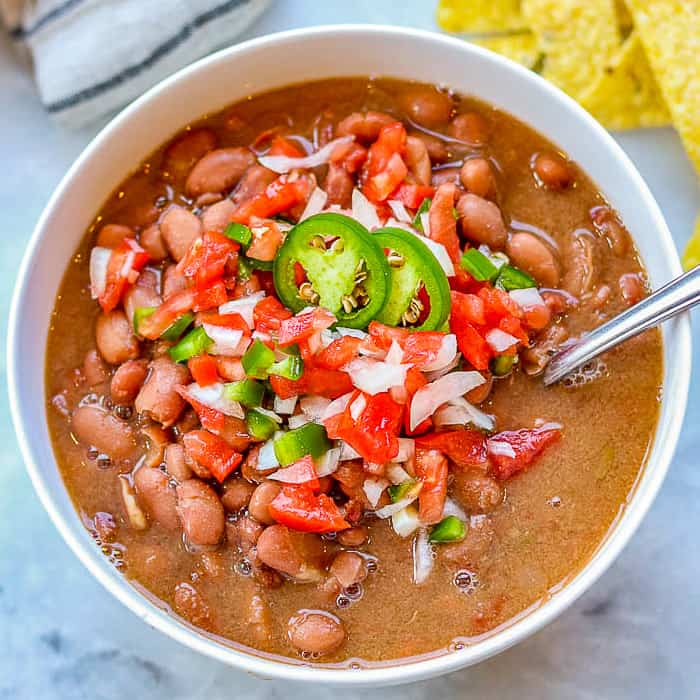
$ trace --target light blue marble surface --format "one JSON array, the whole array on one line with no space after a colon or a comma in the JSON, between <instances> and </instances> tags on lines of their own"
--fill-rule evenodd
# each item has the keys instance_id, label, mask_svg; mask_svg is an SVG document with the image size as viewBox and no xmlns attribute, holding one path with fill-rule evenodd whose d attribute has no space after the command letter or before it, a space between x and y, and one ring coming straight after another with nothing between
<instances>
[{"instance_id":1,"label":"light blue marble surface","mask_svg":"<svg viewBox=\"0 0 700 700\"><path fill-rule=\"evenodd\" d=\"M630 545L596 586L550 627L513 649L476 667L437 680L395 689L361 692L361 697L410 700L428 698L564 698L576 700L670 698L681 700L700 697L700 474L698 470L700 405L696 367L687 418L676 458L659 497ZM19 456L4 394L0 395L0 613L0 698L10 700L108 700L125 697L141 700L221 699L234 697L273 698L360 698L360 693L261 681L195 654L144 625L99 586L68 549L50 523L33 492ZM98 127L71 134L54 127L42 111L26 66L16 58L4 37L0 39L0 139L0 320L3 339L11 290L21 254L38 215L63 173ZM620 135L618 140L634 160L659 201L679 247L689 235L700 200L697 182L674 132L664 129ZM377 22L433 28L433 0L410 0L397 11L390 0L337 1L279 0L251 32L251 36L298 26L346 21ZM5 385L4 343L0 360ZM696 358L700 337L695 330Z\"/></svg>"}]
</instances>

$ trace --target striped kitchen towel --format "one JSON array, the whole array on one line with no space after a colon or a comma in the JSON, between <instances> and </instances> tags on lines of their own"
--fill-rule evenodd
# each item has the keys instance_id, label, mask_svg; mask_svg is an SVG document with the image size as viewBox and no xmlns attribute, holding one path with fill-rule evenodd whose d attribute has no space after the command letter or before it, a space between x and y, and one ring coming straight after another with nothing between
<instances>
[{"instance_id":1,"label":"striped kitchen towel","mask_svg":"<svg viewBox=\"0 0 700 700\"><path fill-rule=\"evenodd\" d=\"M60 123L73 127L82 126L108 114L132 100L163 78L207 53L232 43L269 5L270 0L0 0L0 17L17 43L29 52L42 102L50 114Z\"/></svg>"}]
</instances>

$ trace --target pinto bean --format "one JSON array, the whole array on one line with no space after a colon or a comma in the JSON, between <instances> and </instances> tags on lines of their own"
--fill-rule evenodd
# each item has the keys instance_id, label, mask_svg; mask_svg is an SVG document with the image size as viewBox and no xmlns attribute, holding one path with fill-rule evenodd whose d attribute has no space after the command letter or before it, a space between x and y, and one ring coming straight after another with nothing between
<instances>
[{"instance_id":1,"label":"pinto bean","mask_svg":"<svg viewBox=\"0 0 700 700\"><path fill-rule=\"evenodd\" d=\"M166 357L159 357L150 362L149 369L149 375L140 390L135 402L136 411L141 414L147 414L154 420L167 427L175 422L185 406L185 402L175 389L176 386L186 384L190 377L187 368L174 362Z\"/></svg>"},{"instance_id":2,"label":"pinto bean","mask_svg":"<svg viewBox=\"0 0 700 700\"><path fill-rule=\"evenodd\" d=\"M360 525L338 532L336 539L342 545L348 547L359 547L367 541L368 537L367 527Z\"/></svg>"},{"instance_id":3,"label":"pinto bean","mask_svg":"<svg viewBox=\"0 0 700 700\"><path fill-rule=\"evenodd\" d=\"M645 285L644 281L640 275L636 273L626 273L619 278L618 283L622 297L626 304L630 306L640 301L645 295Z\"/></svg>"},{"instance_id":4,"label":"pinto bean","mask_svg":"<svg viewBox=\"0 0 700 700\"><path fill-rule=\"evenodd\" d=\"M537 154L533 160L532 165L533 170L540 183L548 189L557 191L565 189L571 186L574 181L574 174L566 159L561 154L545 152Z\"/></svg>"},{"instance_id":5,"label":"pinto bean","mask_svg":"<svg viewBox=\"0 0 700 700\"><path fill-rule=\"evenodd\" d=\"M491 165L487 159L480 157L466 159L460 171L460 180L466 191L483 198L494 199L496 192L496 180Z\"/></svg>"},{"instance_id":6,"label":"pinto bean","mask_svg":"<svg viewBox=\"0 0 700 700\"><path fill-rule=\"evenodd\" d=\"M158 224L152 224L143 231L140 235L140 244L150 256L153 261L158 262L165 260L168 256L168 252L161 234L160 228Z\"/></svg>"},{"instance_id":7,"label":"pinto bean","mask_svg":"<svg viewBox=\"0 0 700 700\"><path fill-rule=\"evenodd\" d=\"M169 443L169 436L163 428L157 424L150 422L142 428L141 433L146 440L148 449L144 457L143 464L149 467L159 467L164 461L164 453L165 449Z\"/></svg>"},{"instance_id":8,"label":"pinto bean","mask_svg":"<svg viewBox=\"0 0 700 700\"><path fill-rule=\"evenodd\" d=\"M462 231L465 237L479 244L485 244L494 249L501 249L506 245L507 233L501 212L497 205L488 200L471 193L461 195L457 203L457 209Z\"/></svg>"},{"instance_id":9,"label":"pinto bean","mask_svg":"<svg viewBox=\"0 0 700 700\"><path fill-rule=\"evenodd\" d=\"M255 155L246 147L235 147L233 148L222 148L211 151L205 155L198 161L190 172L185 185L186 192L191 196L196 197L207 192L226 192L232 189L240 180L247 169L256 163Z\"/></svg>"},{"instance_id":10,"label":"pinto bean","mask_svg":"<svg viewBox=\"0 0 700 700\"><path fill-rule=\"evenodd\" d=\"M176 265L169 265L165 270L163 274L163 298L166 299L180 291L184 290L187 286L187 280L184 275L179 272Z\"/></svg>"},{"instance_id":11,"label":"pinto bean","mask_svg":"<svg viewBox=\"0 0 700 700\"><path fill-rule=\"evenodd\" d=\"M431 182L431 186L438 187L441 185L446 183L455 184L459 182L460 174L460 168L456 167L450 167L446 168L441 168L432 171Z\"/></svg>"},{"instance_id":12,"label":"pinto bean","mask_svg":"<svg viewBox=\"0 0 700 700\"><path fill-rule=\"evenodd\" d=\"M121 365L116 371L112 378L110 386L110 394L113 401L118 404L131 404L137 396L140 389L147 376L148 368L148 361L144 359L137 360L129 360Z\"/></svg>"},{"instance_id":13,"label":"pinto bean","mask_svg":"<svg viewBox=\"0 0 700 700\"><path fill-rule=\"evenodd\" d=\"M343 119L338 125L336 130L337 136L346 136L351 135L355 136L358 141L365 143L370 143L376 140L382 127L395 122L395 118L388 114L374 111L369 111L365 113L356 112L352 113Z\"/></svg>"},{"instance_id":14,"label":"pinto bean","mask_svg":"<svg viewBox=\"0 0 700 700\"><path fill-rule=\"evenodd\" d=\"M256 487L251 496L248 506L248 511L255 519L264 524L271 525L276 521L269 515L268 506L280 492L281 488L280 484L273 481L264 481Z\"/></svg>"},{"instance_id":15,"label":"pinto bean","mask_svg":"<svg viewBox=\"0 0 700 700\"><path fill-rule=\"evenodd\" d=\"M367 568L365 560L362 556L354 552L342 551L337 554L332 563L329 570L332 575L337 579L343 588L359 583L367 577Z\"/></svg>"},{"instance_id":16,"label":"pinto bean","mask_svg":"<svg viewBox=\"0 0 700 700\"><path fill-rule=\"evenodd\" d=\"M177 511L184 530L190 542L196 545L217 545L223 537L225 526L225 515L223 507L216 493L209 485L198 479L190 479L181 483L176 487L177 497Z\"/></svg>"},{"instance_id":17,"label":"pinto bean","mask_svg":"<svg viewBox=\"0 0 700 700\"><path fill-rule=\"evenodd\" d=\"M208 128L197 128L185 132L175 137L164 150L162 169L172 176L177 179L184 178L196 162L202 158L206 153L216 148L217 142L216 135Z\"/></svg>"},{"instance_id":18,"label":"pinto bean","mask_svg":"<svg viewBox=\"0 0 700 700\"><path fill-rule=\"evenodd\" d=\"M329 166L324 187L328 196L327 205L336 204L348 209L351 205L351 200L354 183L353 177L342 166L332 163Z\"/></svg>"},{"instance_id":19,"label":"pinto bean","mask_svg":"<svg viewBox=\"0 0 700 700\"><path fill-rule=\"evenodd\" d=\"M524 371L529 375L536 375L543 371L552 356L568 338L569 334L566 328L561 325L552 325L539 334L532 346L523 350L521 355Z\"/></svg>"},{"instance_id":20,"label":"pinto bean","mask_svg":"<svg viewBox=\"0 0 700 700\"><path fill-rule=\"evenodd\" d=\"M504 494L503 488L499 482L477 470L455 470L454 479L451 486L452 492L457 501L470 513L474 514L487 513L493 511L503 502Z\"/></svg>"},{"instance_id":21,"label":"pinto bean","mask_svg":"<svg viewBox=\"0 0 700 700\"><path fill-rule=\"evenodd\" d=\"M541 284L548 287L557 287L560 279L560 265L555 253L539 238L533 234L525 232L520 232L512 235L506 247L507 253L514 265L531 275Z\"/></svg>"},{"instance_id":22,"label":"pinto bean","mask_svg":"<svg viewBox=\"0 0 700 700\"><path fill-rule=\"evenodd\" d=\"M170 485L168 476L158 468L144 466L135 471L133 479L136 491L151 518L167 530L172 531L180 531L180 521L177 510L177 496L174 488Z\"/></svg>"},{"instance_id":23,"label":"pinto bean","mask_svg":"<svg viewBox=\"0 0 700 700\"><path fill-rule=\"evenodd\" d=\"M430 86L418 86L400 95L399 103L407 114L409 118L418 124L430 128L434 128L447 123L450 118L453 107L453 101L447 93Z\"/></svg>"},{"instance_id":24,"label":"pinto bean","mask_svg":"<svg viewBox=\"0 0 700 700\"><path fill-rule=\"evenodd\" d=\"M179 482L182 482L192 478L192 471L186 461L184 448L181 444L173 443L166 446L164 453L164 458L168 474Z\"/></svg>"},{"instance_id":25,"label":"pinto bean","mask_svg":"<svg viewBox=\"0 0 700 700\"><path fill-rule=\"evenodd\" d=\"M158 274L153 270L149 269L145 269L140 274L135 284L128 289L124 297L124 309L129 321L133 326L133 320L135 309L141 307L154 307L160 305L161 299L159 292L160 283Z\"/></svg>"},{"instance_id":26,"label":"pinto bean","mask_svg":"<svg viewBox=\"0 0 700 700\"><path fill-rule=\"evenodd\" d=\"M320 579L320 561L322 554L322 548L320 539L317 535L293 531L283 525L275 524L265 528L258 539L256 546L257 556L264 564L299 581L315 581Z\"/></svg>"},{"instance_id":27,"label":"pinto bean","mask_svg":"<svg viewBox=\"0 0 700 700\"><path fill-rule=\"evenodd\" d=\"M426 147L431 162L436 163L445 163L449 158L449 151L445 142L436 136L418 131L416 131L409 134L413 137L420 139Z\"/></svg>"},{"instance_id":28,"label":"pinto bean","mask_svg":"<svg viewBox=\"0 0 700 700\"><path fill-rule=\"evenodd\" d=\"M137 358L139 354L139 343L132 331L132 327L124 312L120 310L114 310L106 314L102 313L98 318L96 324L96 344L101 355L109 364L120 364L128 360Z\"/></svg>"},{"instance_id":29,"label":"pinto bean","mask_svg":"<svg viewBox=\"0 0 700 700\"><path fill-rule=\"evenodd\" d=\"M136 446L131 426L114 415L100 407L92 405L84 405L77 408L72 414L71 427L73 433L82 444L93 447L117 460L129 458L135 452Z\"/></svg>"},{"instance_id":30,"label":"pinto bean","mask_svg":"<svg viewBox=\"0 0 700 700\"><path fill-rule=\"evenodd\" d=\"M225 416L223 428L219 431L219 435L227 442L238 452L244 452L250 446L251 440L246 421L242 419L231 416Z\"/></svg>"},{"instance_id":31,"label":"pinto bean","mask_svg":"<svg viewBox=\"0 0 700 700\"><path fill-rule=\"evenodd\" d=\"M224 485L224 491L221 497L222 503L226 511L232 513L236 513L247 506L253 493L257 489L254 485L242 478L233 478L228 480Z\"/></svg>"},{"instance_id":32,"label":"pinto bean","mask_svg":"<svg viewBox=\"0 0 700 700\"><path fill-rule=\"evenodd\" d=\"M629 234L615 212L610 207L604 206L598 206L591 210L590 215L597 232L605 238L614 254L618 256L623 256L628 250L630 243L630 238Z\"/></svg>"},{"instance_id":33,"label":"pinto bean","mask_svg":"<svg viewBox=\"0 0 700 700\"><path fill-rule=\"evenodd\" d=\"M483 146L488 142L489 136L489 125L485 118L477 112L470 112L457 115L451 120L447 130L450 137L457 139L473 146Z\"/></svg>"},{"instance_id":34,"label":"pinto bean","mask_svg":"<svg viewBox=\"0 0 700 700\"><path fill-rule=\"evenodd\" d=\"M252 634L258 643L263 643L270 642L272 638L272 618L269 606L263 597L259 594L255 592L250 598L246 607L248 611L247 623Z\"/></svg>"},{"instance_id":35,"label":"pinto bean","mask_svg":"<svg viewBox=\"0 0 700 700\"><path fill-rule=\"evenodd\" d=\"M345 639L345 632L342 624L336 616L326 612L299 611L296 615L292 616L288 623L288 636L291 643L294 647L304 652L321 655L330 653L338 649L343 643Z\"/></svg>"},{"instance_id":36,"label":"pinto bean","mask_svg":"<svg viewBox=\"0 0 700 700\"><path fill-rule=\"evenodd\" d=\"M96 349L91 349L86 355L83 364L83 372L86 382L89 387L93 387L107 381L109 369Z\"/></svg>"},{"instance_id":37,"label":"pinto bean","mask_svg":"<svg viewBox=\"0 0 700 700\"><path fill-rule=\"evenodd\" d=\"M209 607L198 590L193 587L190 583L183 582L176 585L173 600L173 604L176 612L196 626L207 628L211 627L211 613Z\"/></svg>"},{"instance_id":38,"label":"pinto bean","mask_svg":"<svg viewBox=\"0 0 700 700\"><path fill-rule=\"evenodd\" d=\"M254 165L245 171L237 187L232 196L233 203L237 207L254 196L265 190L266 187L277 178L277 174L271 170L261 165Z\"/></svg>"},{"instance_id":39,"label":"pinto bean","mask_svg":"<svg viewBox=\"0 0 700 700\"><path fill-rule=\"evenodd\" d=\"M224 199L206 208L202 215L202 226L204 231L212 231L223 232L232 220L232 214L236 211L236 207L230 199Z\"/></svg>"},{"instance_id":40,"label":"pinto bean","mask_svg":"<svg viewBox=\"0 0 700 700\"><path fill-rule=\"evenodd\" d=\"M243 554L247 554L255 545L265 527L252 517L246 515L237 518L234 522L227 521L226 528L227 540L233 546L237 546Z\"/></svg>"},{"instance_id":41,"label":"pinto bean","mask_svg":"<svg viewBox=\"0 0 700 700\"><path fill-rule=\"evenodd\" d=\"M96 237L95 245L109 248L113 248L120 244L126 238L134 238L135 234L134 230L128 226L117 224L107 224L102 226Z\"/></svg>"},{"instance_id":42,"label":"pinto bean","mask_svg":"<svg viewBox=\"0 0 700 700\"><path fill-rule=\"evenodd\" d=\"M409 170L413 175L418 183L424 185L430 185L432 173L431 169L432 167L427 147L421 139L413 136L408 136L406 144L406 160Z\"/></svg>"},{"instance_id":43,"label":"pinto bean","mask_svg":"<svg viewBox=\"0 0 700 700\"><path fill-rule=\"evenodd\" d=\"M584 229L574 233L571 239L568 255L566 257L566 272L562 281L562 287L575 296L580 297L591 291L597 278L596 255L596 243L592 234Z\"/></svg>"},{"instance_id":44,"label":"pinto bean","mask_svg":"<svg viewBox=\"0 0 700 700\"><path fill-rule=\"evenodd\" d=\"M160 231L168 251L174 260L179 261L184 257L192 242L202 234L202 223L196 215L182 207L173 204L165 213L160 222Z\"/></svg>"}]
</instances>

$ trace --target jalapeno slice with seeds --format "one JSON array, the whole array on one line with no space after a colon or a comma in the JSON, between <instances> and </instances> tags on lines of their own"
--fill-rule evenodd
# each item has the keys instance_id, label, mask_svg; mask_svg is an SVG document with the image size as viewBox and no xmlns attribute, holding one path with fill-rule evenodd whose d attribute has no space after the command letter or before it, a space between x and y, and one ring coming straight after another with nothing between
<instances>
[{"instance_id":1,"label":"jalapeno slice with seeds","mask_svg":"<svg viewBox=\"0 0 700 700\"><path fill-rule=\"evenodd\" d=\"M427 246L416 236L400 228L388 227L377 230L372 235L385 252L390 268L390 289L388 297L383 308L377 316L376 320L387 325L395 326L404 325L416 330L440 330L450 314L450 290L447 278L441 266Z\"/></svg>"},{"instance_id":2,"label":"jalapeno slice with seeds","mask_svg":"<svg viewBox=\"0 0 700 700\"><path fill-rule=\"evenodd\" d=\"M295 313L310 305L322 306L335 314L341 327L365 328L377 315L384 305L389 288L389 267L380 245L360 223L344 215L333 213L321 213L308 218L290 230L274 261L273 276L276 290L282 302Z\"/></svg>"}]
</instances>

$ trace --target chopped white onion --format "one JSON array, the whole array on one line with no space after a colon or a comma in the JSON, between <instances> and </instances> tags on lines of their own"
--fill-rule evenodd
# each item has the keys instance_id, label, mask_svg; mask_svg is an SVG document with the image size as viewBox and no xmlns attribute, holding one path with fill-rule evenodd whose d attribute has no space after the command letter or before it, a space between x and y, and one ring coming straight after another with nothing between
<instances>
[{"instance_id":1,"label":"chopped white onion","mask_svg":"<svg viewBox=\"0 0 700 700\"><path fill-rule=\"evenodd\" d=\"M309 480L301 477L294 466L287 466L279 469L267 477L270 479L291 484L297 484L304 483Z\"/></svg>"},{"instance_id":2,"label":"chopped white onion","mask_svg":"<svg viewBox=\"0 0 700 700\"><path fill-rule=\"evenodd\" d=\"M546 421L541 418L539 418L534 421L534 427L535 427L541 430L559 430L563 429L563 424L558 422Z\"/></svg>"},{"instance_id":3,"label":"chopped white onion","mask_svg":"<svg viewBox=\"0 0 700 700\"><path fill-rule=\"evenodd\" d=\"M357 338L364 340L368 335L367 333L359 329L350 328L337 326L335 330L342 336L349 336Z\"/></svg>"},{"instance_id":4,"label":"chopped white onion","mask_svg":"<svg viewBox=\"0 0 700 700\"><path fill-rule=\"evenodd\" d=\"M388 200L387 203L390 207L394 215L398 221L404 222L409 224L412 222L412 218L406 209L405 205L401 201L397 200Z\"/></svg>"},{"instance_id":5,"label":"chopped white onion","mask_svg":"<svg viewBox=\"0 0 700 700\"><path fill-rule=\"evenodd\" d=\"M420 388L413 397L410 410L410 430L414 430L416 426L428 417L434 414L438 407L447 402L462 396L476 387L484 383L485 379L478 371L459 371L450 373Z\"/></svg>"},{"instance_id":6,"label":"chopped white onion","mask_svg":"<svg viewBox=\"0 0 700 700\"><path fill-rule=\"evenodd\" d=\"M539 292L534 286L530 288L520 289L516 289L509 292L510 297L524 310L528 310L540 306L545 306L545 303Z\"/></svg>"},{"instance_id":7,"label":"chopped white onion","mask_svg":"<svg viewBox=\"0 0 700 700\"><path fill-rule=\"evenodd\" d=\"M451 333L443 335L441 347L434 361L423 365L420 369L424 372L438 371L447 366L454 365L454 361L457 354L457 343L456 336Z\"/></svg>"},{"instance_id":8,"label":"chopped white onion","mask_svg":"<svg viewBox=\"0 0 700 700\"><path fill-rule=\"evenodd\" d=\"M293 415L288 418L288 427L291 429L296 429L308 423L314 422L311 417L303 413L298 413L300 414Z\"/></svg>"},{"instance_id":9,"label":"chopped white onion","mask_svg":"<svg viewBox=\"0 0 700 700\"><path fill-rule=\"evenodd\" d=\"M489 259L494 266L499 269L504 265L508 263L509 261L508 257L502 252L494 253L485 243L479 246L478 250Z\"/></svg>"},{"instance_id":10,"label":"chopped white onion","mask_svg":"<svg viewBox=\"0 0 700 700\"><path fill-rule=\"evenodd\" d=\"M300 399L300 407L303 413L307 415L312 421L319 422L324 415L331 403L331 400L321 396L308 395Z\"/></svg>"},{"instance_id":11,"label":"chopped white onion","mask_svg":"<svg viewBox=\"0 0 700 700\"><path fill-rule=\"evenodd\" d=\"M360 454L354 450L354 448L343 440L337 440L336 443L340 449L339 461L347 461L361 458Z\"/></svg>"},{"instance_id":12,"label":"chopped white onion","mask_svg":"<svg viewBox=\"0 0 700 700\"><path fill-rule=\"evenodd\" d=\"M277 173L286 173L294 169L309 169L319 166L328 162L336 146L349 142L354 140L354 136L346 136L331 141L314 153L303 157L290 157L282 155L262 156L258 158L259 163L265 167Z\"/></svg>"},{"instance_id":13,"label":"chopped white onion","mask_svg":"<svg viewBox=\"0 0 700 700\"><path fill-rule=\"evenodd\" d=\"M410 505L391 516L392 526L397 535L404 538L409 537L422 525L418 515L418 510L412 505Z\"/></svg>"},{"instance_id":14,"label":"chopped white onion","mask_svg":"<svg viewBox=\"0 0 700 700\"><path fill-rule=\"evenodd\" d=\"M89 272L91 291L91 295L93 299L99 298L105 292L108 265L112 252L110 248L97 246L91 249L89 268Z\"/></svg>"},{"instance_id":15,"label":"chopped white onion","mask_svg":"<svg viewBox=\"0 0 700 700\"><path fill-rule=\"evenodd\" d=\"M428 247L433 254L447 276L454 276L455 272L454 265L449 255L445 246L429 238L427 234L423 235L410 226L402 225L401 227L413 234ZM421 217L426 216L424 213Z\"/></svg>"},{"instance_id":16,"label":"chopped white onion","mask_svg":"<svg viewBox=\"0 0 700 700\"><path fill-rule=\"evenodd\" d=\"M343 370L347 372L354 386L366 393L372 395L388 391L391 387L404 385L409 365L398 365L367 358L357 358L344 366Z\"/></svg>"},{"instance_id":17,"label":"chopped white onion","mask_svg":"<svg viewBox=\"0 0 700 700\"><path fill-rule=\"evenodd\" d=\"M490 454L514 458L516 455L515 451L510 443L496 439L487 439L487 449Z\"/></svg>"},{"instance_id":18,"label":"chopped white onion","mask_svg":"<svg viewBox=\"0 0 700 700\"><path fill-rule=\"evenodd\" d=\"M349 408L351 417L352 417L353 421L357 421L366 407L366 400L363 394L361 394L351 403Z\"/></svg>"},{"instance_id":19,"label":"chopped white onion","mask_svg":"<svg viewBox=\"0 0 700 700\"><path fill-rule=\"evenodd\" d=\"M452 400L437 410L434 416L434 420L437 426L450 425L464 425L469 423L478 428L491 431L495 428L495 420L493 416L482 411L471 404L461 397Z\"/></svg>"},{"instance_id":20,"label":"chopped white onion","mask_svg":"<svg viewBox=\"0 0 700 700\"><path fill-rule=\"evenodd\" d=\"M263 444L258 454L258 460L256 466L256 470L265 471L279 466L279 462L274 451L274 444L275 436Z\"/></svg>"},{"instance_id":21,"label":"chopped white onion","mask_svg":"<svg viewBox=\"0 0 700 700\"><path fill-rule=\"evenodd\" d=\"M352 193L352 217L358 221L370 231L380 226L380 221L375 207L365 196L359 189L355 188Z\"/></svg>"},{"instance_id":22,"label":"chopped white onion","mask_svg":"<svg viewBox=\"0 0 700 700\"><path fill-rule=\"evenodd\" d=\"M254 327L253 315L253 311L255 307L267 294L263 291L259 291L247 296L227 302L219 306L219 314L228 314L237 313L241 315L251 329Z\"/></svg>"},{"instance_id":23,"label":"chopped white onion","mask_svg":"<svg viewBox=\"0 0 700 700\"><path fill-rule=\"evenodd\" d=\"M434 562L434 553L433 548L428 538L427 528L420 528L413 544L414 570L414 583L419 584L423 583L428 577L432 570Z\"/></svg>"},{"instance_id":24,"label":"chopped white onion","mask_svg":"<svg viewBox=\"0 0 700 700\"><path fill-rule=\"evenodd\" d=\"M383 478L366 478L363 484L363 490L370 504L373 508L377 505L384 491L389 485L389 481Z\"/></svg>"},{"instance_id":25,"label":"chopped white onion","mask_svg":"<svg viewBox=\"0 0 700 700\"><path fill-rule=\"evenodd\" d=\"M240 403L236 401L226 398L224 390L224 384L219 382L205 387L203 387L196 383L189 384L186 388L187 394L199 403L229 416L244 419L245 413Z\"/></svg>"},{"instance_id":26,"label":"chopped white onion","mask_svg":"<svg viewBox=\"0 0 700 700\"><path fill-rule=\"evenodd\" d=\"M263 408L259 406L254 409L257 413L259 413L269 418L273 421L279 424L282 423L282 418L275 412L271 410Z\"/></svg>"},{"instance_id":27,"label":"chopped white onion","mask_svg":"<svg viewBox=\"0 0 700 700\"><path fill-rule=\"evenodd\" d=\"M408 472L402 468L399 464L392 462L386 466L386 475L393 484L399 484L409 480L411 478Z\"/></svg>"},{"instance_id":28,"label":"chopped white onion","mask_svg":"<svg viewBox=\"0 0 700 700\"><path fill-rule=\"evenodd\" d=\"M320 332L320 344L323 349L329 346L332 342L341 337L341 336L330 329L326 328Z\"/></svg>"},{"instance_id":29,"label":"chopped white onion","mask_svg":"<svg viewBox=\"0 0 700 700\"><path fill-rule=\"evenodd\" d=\"M430 220L429 211L421 212L420 219L422 228L425 236L428 237L430 236Z\"/></svg>"},{"instance_id":30,"label":"chopped white onion","mask_svg":"<svg viewBox=\"0 0 700 700\"><path fill-rule=\"evenodd\" d=\"M385 519L390 517L412 503L417 499L419 490L416 490L408 496L394 503L391 503L375 511L375 515L381 519Z\"/></svg>"},{"instance_id":31,"label":"chopped white onion","mask_svg":"<svg viewBox=\"0 0 700 700\"><path fill-rule=\"evenodd\" d=\"M461 358L461 353L457 352L455 356L451 362L440 369L425 373L426 379L430 382L435 380L445 375L453 369L459 365Z\"/></svg>"},{"instance_id":32,"label":"chopped white onion","mask_svg":"<svg viewBox=\"0 0 700 700\"><path fill-rule=\"evenodd\" d=\"M287 399L281 399L279 396L275 395L273 407L274 411L279 414L290 415L294 412L298 398L297 395Z\"/></svg>"},{"instance_id":33,"label":"chopped white onion","mask_svg":"<svg viewBox=\"0 0 700 700\"><path fill-rule=\"evenodd\" d=\"M395 462L403 463L412 459L415 453L415 440L412 438L398 438L399 448L397 455L394 459Z\"/></svg>"},{"instance_id":34,"label":"chopped white onion","mask_svg":"<svg viewBox=\"0 0 700 700\"><path fill-rule=\"evenodd\" d=\"M319 477L330 475L336 471L340 460L341 452L340 448L330 448L323 456L316 460L316 470Z\"/></svg>"},{"instance_id":35,"label":"chopped white onion","mask_svg":"<svg viewBox=\"0 0 700 700\"><path fill-rule=\"evenodd\" d=\"M321 417L322 422L333 416L343 412L347 406L354 392L349 392L335 399L329 403Z\"/></svg>"},{"instance_id":36,"label":"chopped white onion","mask_svg":"<svg viewBox=\"0 0 700 700\"><path fill-rule=\"evenodd\" d=\"M120 276L126 279L128 279L132 271L133 265L135 258L135 254L134 250L130 250L127 255L120 271Z\"/></svg>"},{"instance_id":37,"label":"chopped white onion","mask_svg":"<svg viewBox=\"0 0 700 700\"><path fill-rule=\"evenodd\" d=\"M209 354L235 357L239 357L243 355L249 343L249 339L245 339L246 342L242 342L244 339L243 330L236 329L205 323L204 322L203 327L207 335L215 344L208 349Z\"/></svg>"},{"instance_id":38,"label":"chopped white onion","mask_svg":"<svg viewBox=\"0 0 700 700\"><path fill-rule=\"evenodd\" d=\"M400 365L402 361L403 357L403 351L400 345L396 340L392 340L391 346L387 352L385 359L385 363L396 365Z\"/></svg>"},{"instance_id":39,"label":"chopped white onion","mask_svg":"<svg viewBox=\"0 0 700 700\"><path fill-rule=\"evenodd\" d=\"M442 514L443 519L449 516L455 516L464 522L468 522L469 518L459 504L449 497L446 497Z\"/></svg>"},{"instance_id":40,"label":"chopped white onion","mask_svg":"<svg viewBox=\"0 0 700 700\"><path fill-rule=\"evenodd\" d=\"M496 352L503 352L519 342L516 337L497 328L492 328L484 337L484 338L489 346Z\"/></svg>"},{"instance_id":41,"label":"chopped white onion","mask_svg":"<svg viewBox=\"0 0 700 700\"><path fill-rule=\"evenodd\" d=\"M299 218L299 222L303 221L308 218L322 211L325 205L328 196L326 192L317 186L311 194L304 210Z\"/></svg>"}]
</instances>

